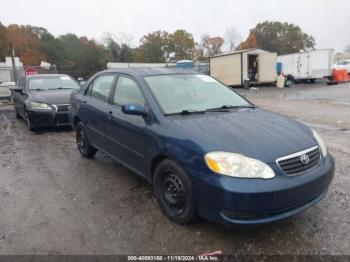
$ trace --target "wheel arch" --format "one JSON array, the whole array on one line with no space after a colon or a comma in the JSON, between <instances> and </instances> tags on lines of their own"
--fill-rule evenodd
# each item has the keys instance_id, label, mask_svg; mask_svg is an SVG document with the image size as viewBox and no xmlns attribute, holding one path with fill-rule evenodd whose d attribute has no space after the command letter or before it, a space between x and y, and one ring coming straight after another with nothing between
<instances>
[{"instance_id":1,"label":"wheel arch","mask_svg":"<svg viewBox=\"0 0 350 262\"><path fill-rule=\"evenodd\" d=\"M81 119L77 116L75 116L73 120L73 126L75 130L77 124L79 124L77 123L81 121Z\"/></svg>"}]
</instances>

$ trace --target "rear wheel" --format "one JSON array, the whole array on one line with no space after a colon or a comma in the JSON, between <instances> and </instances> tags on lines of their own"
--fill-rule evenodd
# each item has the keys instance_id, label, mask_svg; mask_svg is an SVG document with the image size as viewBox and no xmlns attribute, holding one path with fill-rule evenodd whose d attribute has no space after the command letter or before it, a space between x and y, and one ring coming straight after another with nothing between
<instances>
[{"instance_id":1,"label":"rear wheel","mask_svg":"<svg viewBox=\"0 0 350 262\"><path fill-rule=\"evenodd\" d=\"M78 122L78 123L76 126L76 140L78 149L82 156L90 158L94 156L98 150L95 148L89 143L86 131L84 124L82 122Z\"/></svg>"},{"instance_id":2,"label":"rear wheel","mask_svg":"<svg viewBox=\"0 0 350 262\"><path fill-rule=\"evenodd\" d=\"M184 170L175 162L170 160L163 160L157 167L154 174L154 180L153 182L154 192L160 206L165 215L171 220L179 224L186 224L192 222L196 216L196 207L195 198L190 178L188 176Z\"/></svg>"}]
</instances>

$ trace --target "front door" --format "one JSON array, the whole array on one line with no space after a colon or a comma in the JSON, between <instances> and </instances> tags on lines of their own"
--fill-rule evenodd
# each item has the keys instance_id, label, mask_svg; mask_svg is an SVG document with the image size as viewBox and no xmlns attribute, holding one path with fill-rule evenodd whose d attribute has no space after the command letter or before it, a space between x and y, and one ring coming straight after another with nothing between
<instances>
[{"instance_id":1,"label":"front door","mask_svg":"<svg viewBox=\"0 0 350 262\"><path fill-rule=\"evenodd\" d=\"M277 54L275 53L262 53L257 56L259 57L258 64L258 76L259 82L272 82L276 81L277 77L276 63L277 59Z\"/></svg>"},{"instance_id":2,"label":"front door","mask_svg":"<svg viewBox=\"0 0 350 262\"><path fill-rule=\"evenodd\" d=\"M145 105L145 99L143 94L136 81L131 77L120 75L118 78L116 88L113 97L111 105L109 106L107 124L107 129L109 152L121 161L138 172L146 175L146 147L147 139L146 130L147 126L146 121L146 117L124 114L122 111L122 106L131 103L137 103L143 106Z\"/></svg>"}]
</instances>

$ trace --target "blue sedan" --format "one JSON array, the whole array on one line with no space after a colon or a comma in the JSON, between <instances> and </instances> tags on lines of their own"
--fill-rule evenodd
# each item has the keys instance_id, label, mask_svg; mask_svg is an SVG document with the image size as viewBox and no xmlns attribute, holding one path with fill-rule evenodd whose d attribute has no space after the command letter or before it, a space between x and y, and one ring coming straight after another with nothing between
<instances>
[{"instance_id":1,"label":"blue sedan","mask_svg":"<svg viewBox=\"0 0 350 262\"><path fill-rule=\"evenodd\" d=\"M99 150L109 155L137 174L153 184L154 193L163 212L172 221L183 224L193 221L197 215L225 225L240 224L263 224L287 218L301 212L314 205L324 197L333 178L334 170L334 161L321 138L314 130L294 120L276 113L269 112L254 105L228 87L209 76L187 70L162 68L164 69L131 69L109 70L98 73L87 82L85 88L71 95L69 120L76 131L77 148L84 157L93 157Z\"/></svg>"}]
</instances>

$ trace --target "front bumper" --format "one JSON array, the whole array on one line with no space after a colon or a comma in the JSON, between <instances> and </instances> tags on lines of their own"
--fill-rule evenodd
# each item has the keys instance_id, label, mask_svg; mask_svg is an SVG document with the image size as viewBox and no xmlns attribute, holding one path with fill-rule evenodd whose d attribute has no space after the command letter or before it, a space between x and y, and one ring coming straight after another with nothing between
<instances>
[{"instance_id":1,"label":"front bumper","mask_svg":"<svg viewBox=\"0 0 350 262\"><path fill-rule=\"evenodd\" d=\"M31 122L33 128L44 127L53 127L64 126L68 126L70 125L68 117L68 112L56 112L53 110L28 110L28 116Z\"/></svg>"},{"instance_id":2,"label":"front bumper","mask_svg":"<svg viewBox=\"0 0 350 262\"><path fill-rule=\"evenodd\" d=\"M274 170L276 174L275 178L269 180L257 179L241 179L215 174L205 175L194 172L190 172L196 196L198 212L200 216L212 221L226 225L239 224L262 224L269 223L287 218L297 214L309 208L319 202L325 195L334 175L334 159L329 155L325 158L323 158L318 166L299 176L287 176L280 170L278 166L271 166Z\"/></svg>"}]
</instances>

